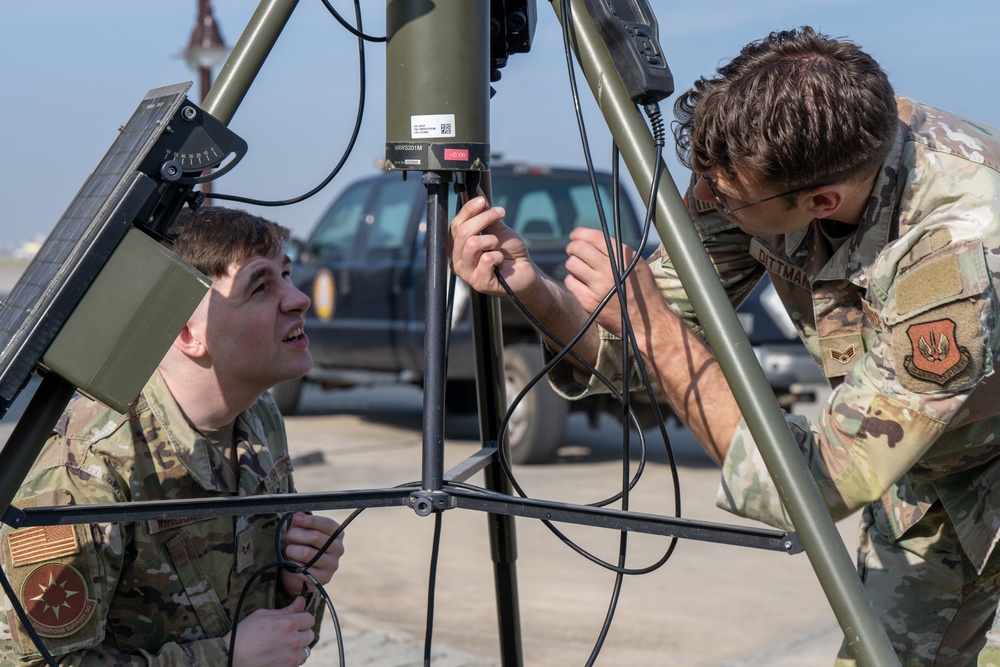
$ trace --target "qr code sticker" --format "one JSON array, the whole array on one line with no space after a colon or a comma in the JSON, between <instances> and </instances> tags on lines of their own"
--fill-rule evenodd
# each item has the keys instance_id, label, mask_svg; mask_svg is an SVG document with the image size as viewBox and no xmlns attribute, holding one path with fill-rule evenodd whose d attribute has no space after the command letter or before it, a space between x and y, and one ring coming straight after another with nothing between
<instances>
[{"instance_id":1,"label":"qr code sticker","mask_svg":"<svg viewBox=\"0 0 1000 667\"><path fill-rule=\"evenodd\" d=\"M449 136L453 135L452 124L450 123L441 123L441 131L442 135Z\"/></svg>"}]
</instances>

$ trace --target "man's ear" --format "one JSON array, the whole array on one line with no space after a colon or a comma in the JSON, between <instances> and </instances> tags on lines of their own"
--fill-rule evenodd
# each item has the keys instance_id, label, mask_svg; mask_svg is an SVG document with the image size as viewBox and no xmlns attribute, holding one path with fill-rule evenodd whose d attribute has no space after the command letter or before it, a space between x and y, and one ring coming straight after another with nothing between
<instances>
[{"instance_id":1,"label":"man's ear","mask_svg":"<svg viewBox=\"0 0 1000 667\"><path fill-rule=\"evenodd\" d=\"M808 203L809 209L813 216L818 219L826 218L832 216L839 210L845 201L846 195L844 188L839 185L830 185L826 186L821 186L808 192Z\"/></svg>"},{"instance_id":2,"label":"man's ear","mask_svg":"<svg viewBox=\"0 0 1000 667\"><path fill-rule=\"evenodd\" d=\"M194 319L189 319L174 340L172 346L180 351L187 356L193 358L197 358L207 355L207 350L202 338L196 334L197 328Z\"/></svg>"}]
</instances>

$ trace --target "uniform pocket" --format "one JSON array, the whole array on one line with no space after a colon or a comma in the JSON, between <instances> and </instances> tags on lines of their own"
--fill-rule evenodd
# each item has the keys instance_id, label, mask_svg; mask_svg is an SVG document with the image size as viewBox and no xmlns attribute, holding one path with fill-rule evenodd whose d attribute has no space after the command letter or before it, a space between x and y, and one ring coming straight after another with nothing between
<instances>
[{"instance_id":1,"label":"uniform pocket","mask_svg":"<svg viewBox=\"0 0 1000 667\"><path fill-rule=\"evenodd\" d=\"M187 532L182 530L169 540L154 558L144 563L135 563L123 574L108 618L120 649L127 651L172 642L189 642L223 635L231 629L231 623L216 592L210 585Z\"/></svg>"}]
</instances>

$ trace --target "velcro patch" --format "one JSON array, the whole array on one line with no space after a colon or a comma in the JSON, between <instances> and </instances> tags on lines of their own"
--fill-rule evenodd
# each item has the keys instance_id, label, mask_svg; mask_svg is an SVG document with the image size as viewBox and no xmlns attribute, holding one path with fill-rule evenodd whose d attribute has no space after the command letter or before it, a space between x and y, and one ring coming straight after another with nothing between
<instances>
[{"instance_id":1,"label":"velcro patch","mask_svg":"<svg viewBox=\"0 0 1000 667\"><path fill-rule=\"evenodd\" d=\"M819 339L824 374L830 378L840 377L846 375L865 351L863 339L860 333L854 333L840 336Z\"/></svg>"},{"instance_id":2,"label":"velcro patch","mask_svg":"<svg viewBox=\"0 0 1000 667\"><path fill-rule=\"evenodd\" d=\"M895 299L895 306L897 314L904 316L929 304L937 303L960 294L962 290L962 279L959 258L953 254L930 262L911 271L899 279Z\"/></svg>"},{"instance_id":3,"label":"velcro patch","mask_svg":"<svg viewBox=\"0 0 1000 667\"><path fill-rule=\"evenodd\" d=\"M54 525L23 528L12 532L7 539L10 556L10 564L15 567L30 564L77 553L79 549L79 544L73 526Z\"/></svg>"},{"instance_id":4,"label":"velcro patch","mask_svg":"<svg viewBox=\"0 0 1000 667\"><path fill-rule=\"evenodd\" d=\"M36 568L24 579L20 592L26 613L37 633L41 636L49 638L62 638L73 634L82 628L94 613L96 602L88 597L88 589L85 579L79 571L68 565L61 563L51 563Z\"/></svg>"},{"instance_id":5,"label":"velcro patch","mask_svg":"<svg viewBox=\"0 0 1000 667\"><path fill-rule=\"evenodd\" d=\"M695 210L699 213L704 213L711 212L716 210L716 206L714 202L710 202L702 200L696 197L690 197L694 202L695 206Z\"/></svg>"},{"instance_id":6,"label":"velcro patch","mask_svg":"<svg viewBox=\"0 0 1000 667\"><path fill-rule=\"evenodd\" d=\"M969 365L970 355L966 348L958 345L956 337L956 323L948 318L908 326L907 331L914 354L906 356L904 363L907 372L916 377L943 385Z\"/></svg>"},{"instance_id":7,"label":"velcro patch","mask_svg":"<svg viewBox=\"0 0 1000 667\"><path fill-rule=\"evenodd\" d=\"M894 363L898 380L906 389L916 392L956 391L970 387L981 378L984 368L984 345L980 315L980 304L972 301L959 301L933 310L920 316L896 324L892 329L892 343Z\"/></svg>"},{"instance_id":8,"label":"velcro patch","mask_svg":"<svg viewBox=\"0 0 1000 667\"><path fill-rule=\"evenodd\" d=\"M760 242L757 238L752 238L750 252L753 257L764 266L773 279L778 278L794 284L807 290L811 290L811 279L808 273L785 258L778 256Z\"/></svg>"},{"instance_id":9,"label":"velcro patch","mask_svg":"<svg viewBox=\"0 0 1000 667\"><path fill-rule=\"evenodd\" d=\"M193 523L207 520L212 517L183 517L181 518L159 519L152 519L147 521L147 528L152 536L153 535L170 530Z\"/></svg>"}]
</instances>

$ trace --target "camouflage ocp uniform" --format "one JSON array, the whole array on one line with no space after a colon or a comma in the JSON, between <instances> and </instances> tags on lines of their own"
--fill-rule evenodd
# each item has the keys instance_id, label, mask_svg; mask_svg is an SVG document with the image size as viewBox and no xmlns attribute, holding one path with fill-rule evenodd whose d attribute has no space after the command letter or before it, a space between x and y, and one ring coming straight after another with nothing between
<instances>
[{"instance_id":1,"label":"camouflage ocp uniform","mask_svg":"<svg viewBox=\"0 0 1000 667\"><path fill-rule=\"evenodd\" d=\"M2 565L46 648L65 665L226 665L231 626L257 609L286 607L293 600L270 569L251 586L238 619L234 618L236 604L256 569L276 560L274 540L278 517L269 514L234 517L152 520L143 522L26 528L0 531ZM72 400L13 502L20 507L242 496L294 492L284 427L273 401L266 394L236 420L232 445L238 458L238 477L231 456L190 426L157 371L125 415L83 397ZM0 666L45 664L6 599L0 622ZM319 595L309 596L309 610L320 614Z\"/></svg>"},{"instance_id":2,"label":"camouflage ocp uniform","mask_svg":"<svg viewBox=\"0 0 1000 667\"><path fill-rule=\"evenodd\" d=\"M790 429L835 520L864 507L858 566L904 665L969 665L988 635L999 598L994 548L1000 535L1000 493L994 492L1000 477L1000 396L994 366L1000 347L1000 131L899 97L900 124L892 150L879 172L872 197L856 230L849 233L819 221L788 235L750 237L688 192L687 205L725 288L737 304L767 272L806 345L835 388L816 424L800 416L787 416ZM718 504L728 510L787 530L792 527L745 422L740 422L725 460ZM697 327L694 314L669 259L661 250L649 263L671 308ZM595 379L575 376L565 367L551 375L553 383L565 396L574 397L602 388ZM605 332L596 368L617 383L623 375L617 346ZM993 664L986 648L980 664Z\"/></svg>"}]
</instances>

